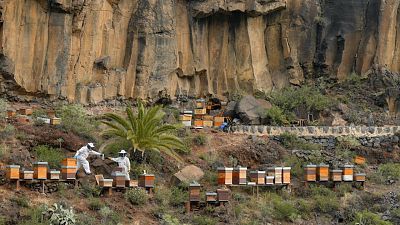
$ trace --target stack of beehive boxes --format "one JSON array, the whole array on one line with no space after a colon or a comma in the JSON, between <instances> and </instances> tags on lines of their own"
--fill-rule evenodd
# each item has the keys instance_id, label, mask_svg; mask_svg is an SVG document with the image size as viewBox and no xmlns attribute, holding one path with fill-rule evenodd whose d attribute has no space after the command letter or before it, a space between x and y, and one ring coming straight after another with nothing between
<instances>
[{"instance_id":1,"label":"stack of beehive boxes","mask_svg":"<svg viewBox=\"0 0 400 225\"><path fill-rule=\"evenodd\" d=\"M355 173L354 170L354 165L344 165L339 168L341 169L329 169L329 165L321 164L319 165L309 165L305 166L305 181L308 182L326 182L330 180L330 181L335 182L350 182L354 181L359 182L364 182L366 177L366 173Z\"/></svg>"},{"instance_id":2,"label":"stack of beehive boxes","mask_svg":"<svg viewBox=\"0 0 400 225\"><path fill-rule=\"evenodd\" d=\"M194 114L194 127L200 127L198 128L204 127L204 117L206 114L206 107L205 100L203 99L198 99L197 101L196 99Z\"/></svg>"},{"instance_id":3,"label":"stack of beehive boxes","mask_svg":"<svg viewBox=\"0 0 400 225\"><path fill-rule=\"evenodd\" d=\"M62 160L61 175L62 179L68 180L72 180L76 179L77 166L77 162L75 158L66 158Z\"/></svg>"},{"instance_id":4,"label":"stack of beehive boxes","mask_svg":"<svg viewBox=\"0 0 400 225\"><path fill-rule=\"evenodd\" d=\"M191 111L183 111L185 112L181 113L179 120L181 121L184 126L188 127L192 126L192 116L193 112Z\"/></svg>"}]
</instances>

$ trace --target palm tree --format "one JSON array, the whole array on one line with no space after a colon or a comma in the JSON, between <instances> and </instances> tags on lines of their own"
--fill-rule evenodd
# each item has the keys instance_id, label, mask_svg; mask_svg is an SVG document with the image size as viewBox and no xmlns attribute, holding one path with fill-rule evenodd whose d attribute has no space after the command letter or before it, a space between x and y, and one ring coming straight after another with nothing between
<instances>
[{"instance_id":1,"label":"palm tree","mask_svg":"<svg viewBox=\"0 0 400 225\"><path fill-rule=\"evenodd\" d=\"M173 125L162 123L162 119L165 114L161 109L161 106L157 106L146 108L141 101L138 101L138 112L135 116L130 106L126 110L127 117L126 119L114 113L106 113L102 122L110 128L102 134L109 136L128 140L131 144L134 152L138 150L142 152L142 158L145 151L149 150L158 152L162 152L180 161L182 161L176 151L177 149L184 150L184 143L173 133L177 128Z\"/></svg>"}]
</instances>

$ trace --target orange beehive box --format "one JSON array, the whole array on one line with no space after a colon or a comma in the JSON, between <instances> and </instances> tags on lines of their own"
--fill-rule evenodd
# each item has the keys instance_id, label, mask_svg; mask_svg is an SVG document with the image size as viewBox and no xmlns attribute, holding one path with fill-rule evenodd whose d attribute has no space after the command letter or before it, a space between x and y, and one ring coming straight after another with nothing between
<instances>
[{"instance_id":1,"label":"orange beehive box","mask_svg":"<svg viewBox=\"0 0 400 225\"><path fill-rule=\"evenodd\" d=\"M13 110L7 110L7 117L10 118L11 118L16 116L16 112Z\"/></svg>"},{"instance_id":2,"label":"orange beehive box","mask_svg":"<svg viewBox=\"0 0 400 225\"><path fill-rule=\"evenodd\" d=\"M113 185L116 187L125 187L126 183L126 179L125 174L124 174L120 172L115 172L114 176L112 177L114 178L113 181Z\"/></svg>"},{"instance_id":3,"label":"orange beehive box","mask_svg":"<svg viewBox=\"0 0 400 225\"><path fill-rule=\"evenodd\" d=\"M330 170L330 175L331 181L337 182L341 182L342 180L342 170Z\"/></svg>"},{"instance_id":4,"label":"orange beehive box","mask_svg":"<svg viewBox=\"0 0 400 225\"><path fill-rule=\"evenodd\" d=\"M139 176L139 187L153 188L154 187L154 183L155 177L153 174L143 174Z\"/></svg>"},{"instance_id":5,"label":"orange beehive box","mask_svg":"<svg viewBox=\"0 0 400 225\"><path fill-rule=\"evenodd\" d=\"M236 185L246 185L247 181L247 167L243 167L237 166L239 167L234 168L233 173L233 178L232 183Z\"/></svg>"},{"instance_id":6,"label":"orange beehive box","mask_svg":"<svg viewBox=\"0 0 400 225\"><path fill-rule=\"evenodd\" d=\"M200 99L196 100L196 107L197 109L201 109L205 108L206 104L204 99Z\"/></svg>"},{"instance_id":7,"label":"orange beehive box","mask_svg":"<svg viewBox=\"0 0 400 225\"><path fill-rule=\"evenodd\" d=\"M77 165L77 160L74 158L66 158L64 159L63 159L61 163L63 165L61 166L76 167Z\"/></svg>"},{"instance_id":8,"label":"orange beehive box","mask_svg":"<svg viewBox=\"0 0 400 225\"><path fill-rule=\"evenodd\" d=\"M189 201L192 202L199 202L200 200L200 191L201 185L197 183L192 183L190 184L189 185Z\"/></svg>"},{"instance_id":9,"label":"orange beehive box","mask_svg":"<svg viewBox=\"0 0 400 225\"><path fill-rule=\"evenodd\" d=\"M55 110L49 110L48 109L47 114L50 119L56 117L56 115Z\"/></svg>"},{"instance_id":10,"label":"orange beehive box","mask_svg":"<svg viewBox=\"0 0 400 225\"><path fill-rule=\"evenodd\" d=\"M204 120L213 121L214 117L210 115L204 115L203 118Z\"/></svg>"},{"instance_id":11,"label":"orange beehive box","mask_svg":"<svg viewBox=\"0 0 400 225\"><path fill-rule=\"evenodd\" d=\"M305 178L307 182L315 182L316 180L316 176L317 166L315 165L307 165L305 168Z\"/></svg>"},{"instance_id":12,"label":"orange beehive box","mask_svg":"<svg viewBox=\"0 0 400 225\"><path fill-rule=\"evenodd\" d=\"M265 171L250 171L250 175L251 181L257 183L255 184L261 185L265 184Z\"/></svg>"},{"instance_id":13,"label":"orange beehive box","mask_svg":"<svg viewBox=\"0 0 400 225\"><path fill-rule=\"evenodd\" d=\"M343 169L342 175L343 175L342 177L343 181L353 181L354 167L353 165L345 165L343 166L342 167L342 171Z\"/></svg>"},{"instance_id":14,"label":"orange beehive box","mask_svg":"<svg viewBox=\"0 0 400 225\"><path fill-rule=\"evenodd\" d=\"M20 177L20 166L18 165L8 165L7 167L6 178L12 180L21 178Z\"/></svg>"},{"instance_id":15,"label":"orange beehive box","mask_svg":"<svg viewBox=\"0 0 400 225\"><path fill-rule=\"evenodd\" d=\"M204 125L203 124L203 120L194 120L194 126L197 127L203 127Z\"/></svg>"},{"instance_id":16,"label":"orange beehive box","mask_svg":"<svg viewBox=\"0 0 400 225\"><path fill-rule=\"evenodd\" d=\"M33 111L31 108L21 108L18 112L20 113L18 114L25 115L32 115Z\"/></svg>"},{"instance_id":17,"label":"orange beehive box","mask_svg":"<svg viewBox=\"0 0 400 225\"><path fill-rule=\"evenodd\" d=\"M354 159L354 162L359 165L365 164L366 160L364 157L360 156L356 156Z\"/></svg>"},{"instance_id":18,"label":"orange beehive box","mask_svg":"<svg viewBox=\"0 0 400 225\"><path fill-rule=\"evenodd\" d=\"M290 170L291 172L291 167L283 167L283 184L290 184L291 182L291 177Z\"/></svg>"},{"instance_id":19,"label":"orange beehive box","mask_svg":"<svg viewBox=\"0 0 400 225\"><path fill-rule=\"evenodd\" d=\"M18 115L16 118L17 122L21 124L29 124L30 122L30 120L27 116L23 115Z\"/></svg>"},{"instance_id":20,"label":"orange beehive box","mask_svg":"<svg viewBox=\"0 0 400 225\"><path fill-rule=\"evenodd\" d=\"M46 162L35 162L34 164L33 162L34 175L34 179L47 179L48 165L48 163Z\"/></svg>"},{"instance_id":21,"label":"orange beehive box","mask_svg":"<svg viewBox=\"0 0 400 225\"><path fill-rule=\"evenodd\" d=\"M206 127L212 127L213 125L213 121L205 120L203 122L203 126Z\"/></svg>"},{"instance_id":22,"label":"orange beehive box","mask_svg":"<svg viewBox=\"0 0 400 225\"><path fill-rule=\"evenodd\" d=\"M219 122L223 123L225 119L225 117L216 116L215 118L214 116L214 122Z\"/></svg>"},{"instance_id":23,"label":"orange beehive box","mask_svg":"<svg viewBox=\"0 0 400 225\"><path fill-rule=\"evenodd\" d=\"M60 173L60 171L52 170L50 172L49 170L48 177L50 180L59 180L60 178L61 171Z\"/></svg>"},{"instance_id":24,"label":"orange beehive box","mask_svg":"<svg viewBox=\"0 0 400 225\"><path fill-rule=\"evenodd\" d=\"M217 167L218 173L218 185L230 185L232 184L233 174L233 168L223 167L219 167L218 169Z\"/></svg>"},{"instance_id":25,"label":"orange beehive box","mask_svg":"<svg viewBox=\"0 0 400 225\"><path fill-rule=\"evenodd\" d=\"M317 175L318 181L328 181L329 179L329 165L320 164L319 166L318 164L317 171Z\"/></svg>"},{"instance_id":26,"label":"orange beehive box","mask_svg":"<svg viewBox=\"0 0 400 225\"><path fill-rule=\"evenodd\" d=\"M364 173L356 173L358 174L354 174L354 180L357 182L362 182L366 181L366 174Z\"/></svg>"},{"instance_id":27,"label":"orange beehive box","mask_svg":"<svg viewBox=\"0 0 400 225\"><path fill-rule=\"evenodd\" d=\"M77 167L75 166L62 166L61 169L61 175L62 179L69 180L71 180L76 179Z\"/></svg>"},{"instance_id":28,"label":"orange beehive box","mask_svg":"<svg viewBox=\"0 0 400 225\"><path fill-rule=\"evenodd\" d=\"M34 171L22 171L20 175L21 178L25 180L32 180L34 178L33 173L34 175Z\"/></svg>"},{"instance_id":29,"label":"orange beehive box","mask_svg":"<svg viewBox=\"0 0 400 225\"><path fill-rule=\"evenodd\" d=\"M207 192L206 195L206 202L212 203L210 202L216 202L217 200L217 193L215 192Z\"/></svg>"},{"instance_id":30,"label":"orange beehive box","mask_svg":"<svg viewBox=\"0 0 400 225\"><path fill-rule=\"evenodd\" d=\"M125 185L128 187L138 187L138 180L125 180Z\"/></svg>"},{"instance_id":31,"label":"orange beehive box","mask_svg":"<svg viewBox=\"0 0 400 225\"><path fill-rule=\"evenodd\" d=\"M214 127L218 127L222 126L223 122L214 122Z\"/></svg>"}]
</instances>

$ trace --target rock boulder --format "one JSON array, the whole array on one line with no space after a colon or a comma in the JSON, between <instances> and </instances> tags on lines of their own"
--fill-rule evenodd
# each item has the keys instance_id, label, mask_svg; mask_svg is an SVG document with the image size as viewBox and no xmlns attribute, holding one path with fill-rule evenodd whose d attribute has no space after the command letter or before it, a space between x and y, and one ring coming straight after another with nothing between
<instances>
[{"instance_id":1,"label":"rock boulder","mask_svg":"<svg viewBox=\"0 0 400 225\"><path fill-rule=\"evenodd\" d=\"M184 183L189 183L193 181L197 181L197 182L204 176L204 172L198 167L194 165L190 165L175 173L171 180L171 182L175 184Z\"/></svg>"},{"instance_id":2,"label":"rock boulder","mask_svg":"<svg viewBox=\"0 0 400 225\"><path fill-rule=\"evenodd\" d=\"M242 123L247 124L254 125L261 124L263 120L264 118L265 120L264 112L272 107L271 103L265 100L259 99L257 99L252 96L244 96L236 105L235 111L237 116L240 118Z\"/></svg>"}]
</instances>

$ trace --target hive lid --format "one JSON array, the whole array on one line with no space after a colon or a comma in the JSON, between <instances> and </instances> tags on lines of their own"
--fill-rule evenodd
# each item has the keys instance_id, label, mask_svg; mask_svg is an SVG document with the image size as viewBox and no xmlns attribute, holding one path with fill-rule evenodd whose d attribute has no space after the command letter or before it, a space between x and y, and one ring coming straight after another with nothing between
<instances>
[{"instance_id":1,"label":"hive lid","mask_svg":"<svg viewBox=\"0 0 400 225\"><path fill-rule=\"evenodd\" d=\"M229 171L233 171L233 168L227 167L218 167L217 170L222 170Z\"/></svg>"},{"instance_id":2,"label":"hive lid","mask_svg":"<svg viewBox=\"0 0 400 225\"><path fill-rule=\"evenodd\" d=\"M51 174L60 174L60 171L50 171Z\"/></svg>"},{"instance_id":3,"label":"hive lid","mask_svg":"<svg viewBox=\"0 0 400 225\"><path fill-rule=\"evenodd\" d=\"M257 184L254 182L247 182L247 185L251 186L255 186Z\"/></svg>"},{"instance_id":4,"label":"hive lid","mask_svg":"<svg viewBox=\"0 0 400 225\"><path fill-rule=\"evenodd\" d=\"M112 182L114 180L112 179L103 179L105 178L99 180L99 181Z\"/></svg>"},{"instance_id":5,"label":"hive lid","mask_svg":"<svg viewBox=\"0 0 400 225\"><path fill-rule=\"evenodd\" d=\"M196 182L194 183L190 183L189 186L192 187L198 187L202 186L198 183Z\"/></svg>"},{"instance_id":6,"label":"hive lid","mask_svg":"<svg viewBox=\"0 0 400 225\"><path fill-rule=\"evenodd\" d=\"M266 179L274 179L274 176L266 176Z\"/></svg>"},{"instance_id":7,"label":"hive lid","mask_svg":"<svg viewBox=\"0 0 400 225\"><path fill-rule=\"evenodd\" d=\"M34 171L23 171L24 174L31 174L32 173L33 175Z\"/></svg>"},{"instance_id":8,"label":"hive lid","mask_svg":"<svg viewBox=\"0 0 400 225\"><path fill-rule=\"evenodd\" d=\"M154 176L154 174L149 174L145 173L147 174L141 174L141 176Z\"/></svg>"},{"instance_id":9,"label":"hive lid","mask_svg":"<svg viewBox=\"0 0 400 225\"><path fill-rule=\"evenodd\" d=\"M328 167L329 169L329 165L321 163L321 164L318 165L318 167Z\"/></svg>"},{"instance_id":10,"label":"hive lid","mask_svg":"<svg viewBox=\"0 0 400 225\"><path fill-rule=\"evenodd\" d=\"M257 171L258 174L265 174L267 172L265 171Z\"/></svg>"},{"instance_id":11,"label":"hive lid","mask_svg":"<svg viewBox=\"0 0 400 225\"><path fill-rule=\"evenodd\" d=\"M344 166L340 166L343 168L354 168L354 165L342 165Z\"/></svg>"},{"instance_id":12,"label":"hive lid","mask_svg":"<svg viewBox=\"0 0 400 225\"><path fill-rule=\"evenodd\" d=\"M196 99L196 102L205 102L205 99Z\"/></svg>"},{"instance_id":13,"label":"hive lid","mask_svg":"<svg viewBox=\"0 0 400 225\"><path fill-rule=\"evenodd\" d=\"M186 110L182 113L187 114L193 114L193 112L194 111Z\"/></svg>"},{"instance_id":14,"label":"hive lid","mask_svg":"<svg viewBox=\"0 0 400 225\"><path fill-rule=\"evenodd\" d=\"M115 174L115 176L125 176L125 174L119 171L116 171Z\"/></svg>"},{"instance_id":15,"label":"hive lid","mask_svg":"<svg viewBox=\"0 0 400 225\"><path fill-rule=\"evenodd\" d=\"M215 192L207 192L206 195L209 196L215 196L218 194Z\"/></svg>"},{"instance_id":16,"label":"hive lid","mask_svg":"<svg viewBox=\"0 0 400 225\"><path fill-rule=\"evenodd\" d=\"M358 173L356 174L354 175L356 176L366 176L366 173Z\"/></svg>"},{"instance_id":17,"label":"hive lid","mask_svg":"<svg viewBox=\"0 0 400 225\"><path fill-rule=\"evenodd\" d=\"M342 170L331 170L331 172L342 172Z\"/></svg>"},{"instance_id":18,"label":"hive lid","mask_svg":"<svg viewBox=\"0 0 400 225\"><path fill-rule=\"evenodd\" d=\"M20 168L20 165L8 165L5 167L10 168Z\"/></svg>"},{"instance_id":19,"label":"hive lid","mask_svg":"<svg viewBox=\"0 0 400 225\"><path fill-rule=\"evenodd\" d=\"M291 167L283 167L283 170L291 170Z\"/></svg>"},{"instance_id":20,"label":"hive lid","mask_svg":"<svg viewBox=\"0 0 400 225\"><path fill-rule=\"evenodd\" d=\"M48 165L48 162L35 162L32 164L37 165Z\"/></svg>"},{"instance_id":21,"label":"hive lid","mask_svg":"<svg viewBox=\"0 0 400 225\"><path fill-rule=\"evenodd\" d=\"M307 168L316 168L318 166L314 165L306 165Z\"/></svg>"},{"instance_id":22,"label":"hive lid","mask_svg":"<svg viewBox=\"0 0 400 225\"><path fill-rule=\"evenodd\" d=\"M238 166L234 169L239 170L247 170L247 167Z\"/></svg>"}]
</instances>

